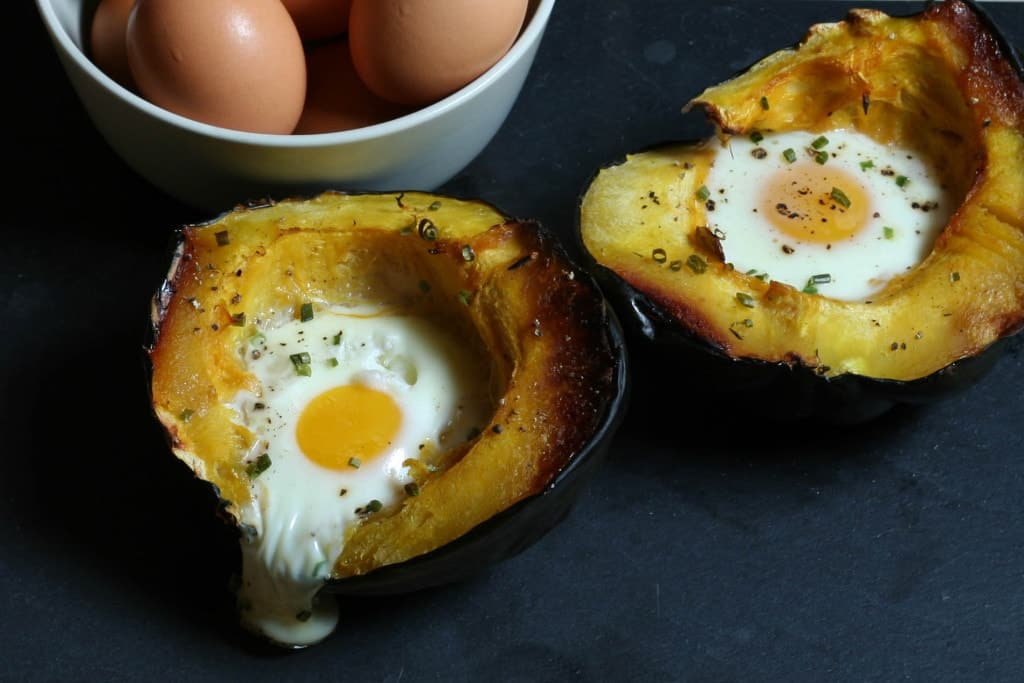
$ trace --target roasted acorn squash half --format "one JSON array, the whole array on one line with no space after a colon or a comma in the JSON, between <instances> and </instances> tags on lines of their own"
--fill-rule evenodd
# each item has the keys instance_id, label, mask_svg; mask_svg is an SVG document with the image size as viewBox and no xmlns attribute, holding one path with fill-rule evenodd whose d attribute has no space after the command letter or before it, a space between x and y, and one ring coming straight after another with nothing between
<instances>
[{"instance_id":1,"label":"roasted acorn squash half","mask_svg":"<svg viewBox=\"0 0 1024 683\"><path fill-rule=\"evenodd\" d=\"M454 581L527 547L562 519L606 450L626 401L626 362L621 332L594 281L571 262L559 243L536 223L514 220L485 203L419 193L327 194L238 208L209 223L184 227L166 282L154 298L151 391L156 415L167 431L174 453L217 491L229 519L239 527L243 561L238 597L243 624L281 645L302 646L326 637L337 619L333 600L319 599L320 591L354 594L400 593Z\"/></svg>"},{"instance_id":2,"label":"roasted acorn squash half","mask_svg":"<svg viewBox=\"0 0 1024 683\"><path fill-rule=\"evenodd\" d=\"M708 88L683 108L703 111L716 130L710 140L660 145L598 171L580 200L578 230L585 255L628 328L647 346L635 358L653 361L661 373L680 358L705 397L715 389L765 398L747 406L773 416L817 416L850 423L876 416L896 403L928 401L967 386L989 368L1003 339L1019 330L1024 319L1024 92L1020 59L978 7L955 0L932 4L919 14L897 18L875 10L852 10L844 21L813 26L799 45L771 54L728 81ZM809 271L803 280L779 281L759 269L730 263L730 227L712 229L719 189L707 186L717 151L741 156L739 144L761 144L766 137L798 132L807 143L780 151L749 150L756 159L835 165L837 156L827 144L846 130L882 146L908 149L936 169L948 217L916 260L871 294L847 300L828 296L828 271ZM859 171L876 173L902 193L907 179L863 157ZM886 250L895 231L886 224L871 241L874 249ZM840 212L850 199L834 191L818 202ZM757 194L766 180L756 177L731 195ZM918 213L936 205L913 203Z\"/></svg>"}]
</instances>

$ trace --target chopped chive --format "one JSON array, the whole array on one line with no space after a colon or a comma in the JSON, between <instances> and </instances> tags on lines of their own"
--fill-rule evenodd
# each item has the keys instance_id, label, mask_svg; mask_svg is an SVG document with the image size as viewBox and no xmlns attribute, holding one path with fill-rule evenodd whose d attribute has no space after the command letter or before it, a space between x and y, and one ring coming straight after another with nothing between
<instances>
[{"instance_id":1,"label":"chopped chive","mask_svg":"<svg viewBox=\"0 0 1024 683\"><path fill-rule=\"evenodd\" d=\"M874 165L873 161L869 160L865 161L860 162L860 168L863 170L867 170L874 167Z\"/></svg>"},{"instance_id":2,"label":"chopped chive","mask_svg":"<svg viewBox=\"0 0 1024 683\"><path fill-rule=\"evenodd\" d=\"M687 258L686 265L696 274L702 274L707 270L708 266L707 262L697 254L692 254Z\"/></svg>"},{"instance_id":3,"label":"chopped chive","mask_svg":"<svg viewBox=\"0 0 1024 683\"><path fill-rule=\"evenodd\" d=\"M434 201L429 205L428 209L431 211L435 211L441 208L442 205L440 201Z\"/></svg>"},{"instance_id":4,"label":"chopped chive","mask_svg":"<svg viewBox=\"0 0 1024 683\"><path fill-rule=\"evenodd\" d=\"M435 224L429 218L422 218L418 225L418 231L421 238L428 241L436 241L439 236L439 232Z\"/></svg>"},{"instance_id":5,"label":"chopped chive","mask_svg":"<svg viewBox=\"0 0 1024 683\"><path fill-rule=\"evenodd\" d=\"M696 194L697 198L702 201L708 200L710 196L710 191L706 185L702 185L698 190Z\"/></svg>"},{"instance_id":6,"label":"chopped chive","mask_svg":"<svg viewBox=\"0 0 1024 683\"><path fill-rule=\"evenodd\" d=\"M411 497L419 496L420 490L418 484L415 482L410 482L405 485L404 489L407 495Z\"/></svg>"},{"instance_id":7,"label":"chopped chive","mask_svg":"<svg viewBox=\"0 0 1024 683\"><path fill-rule=\"evenodd\" d=\"M255 479L270 467L272 463L270 457L267 453L263 453L247 465L246 472L250 479Z\"/></svg>"},{"instance_id":8,"label":"chopped chive","mask_svg":"<svg viewBox=\"0 0 1024 683\"><path fill-rule=\"evenodd\" d=\"M664 263L667 259L667 254L665 250L661 248L655 248L652 252L652 258L655 262L660 263Z\"/></svg>"},{"instance_id":9,"label":"chopped chive","mask_svg":"<svg viewBox=\"0 0 1024 683\"><path fill-rule=\"evenodd\" d=\"M348 466L355 469L359 469L361 465L361 460L355 456L349 458L348 462Z\"/></svg>"},{"instance_id":10,"label":"chopped chive","mask_svg":"<svg viewBox=\"0 0 1024 683\"><path fill-rule=\"evenodd\" d=\"M769 107L769 102L766 96L762 96L760 99L760 104L762 109L765 110L769 110L770 106Z\"/></svg>"},{"instance_id":11,"label":"chopped chive","mask_svg":"<svg viewBox=\"0 0 1024 683\"><path fill-rule=\"evenodd\" d=\"M231 315L230 319L231 325L241 327L245 325L246 317L245 312L241 312L236 314Z\"/></svg>"},{"instance_id":12,"label":"chopped chive","mask_svg":"<svg viewBox=\"0 0 1024 683\"><path fill-rule=\"evenodd\" d=\"M960 275L958 271L955 271L950 274L950 281L952 282L956 282L960 280Z\"/></svg>"},{"instance_id":13,"label":"chopped chive","mask_svg":"<svg viewBox=\"0 0 1024 683\"><path fill-rule=\"evenodd\" d=\"M230 243L230 239L228 231L224 230L225 231L219 231L215 233L216 244L219 246L226 246Z\"/></svg>"},{"instance_id":14,"label":"chopped chive","mask_svg":"<svg viewBox=\"0 0 1024 683\"><path fill-rule=\"evenodd\" d=\"M906 186L909 182L909 178L903 175L897 175L895 179L897 186L902 188Z\"/></svg>"},{"instance_id":15,"label":"chopped chive","mask_svg":"<svg viewBox=\"0 0 1024 683\"><path fill-rule=\"evenodd\" d=\"M812 276L808 281L815 285L826 284L831 283L831 275L826 273L824 274L817 274Z\"/></svg>"},{"instance_id":16,"label":"chopped chive","mask_svg":"<svg viewBox=\"0 0 1024 683\"><path fill-rule=\"evenodd\" d=\"M833 187L830 194L830 197L839 204L845 208L849 208L851 205L851 201L845 193L840 189L836 187Z\"/></svg>"},{"instance_id":17,"label":"chopped chive","mask_svg":"<svg viewBox=\"0 0 1024 683\"><path fill-rule=\"evenodd\" d=\"M338 367L339 363L338 359L333 357L329 359L328 360L328 366L334 368L334 367Z\"/></svg>"},{"instance_id":18,"label":"chopped chive","mask_svg":"<svg viewBox=\"0 0 1024 683\"><path fill-rule=\"evenodd\" d=\"M475 253L470 245L464 245L461 250L461 254L464 261L473 261L475 258Z\"/></svg>"},{"instance_id":19,"label":"chopped chive","mask_svg":"<svg viewBox=\"0 0 1024 683\"><path fill-rule=\"evenodd\" d=\"M819 150L828 145L829 141L823 134L812 141L811 145L815 150Z\"/></svg>"},{"instance_id":20,"label":"chopped chive","mask_svg":"<svg viewBox=\"0 0 1024 683\"><path fill-rule=\"evenodd\" d=\"M314 318L314 314L313 307L312 303L306 302L301 305L300 312L300 318L301 322L307 322Z\"/></svg>"},{"instance_id":21,"label":"chopped chive","mask_svg":"<svg viewBox=\"0 0 1024 683\"><path fill-rule=\"evenodd\" d=\"M748 318L747 318L742 321L743 325L748 328L752 328L754 323L752 319Z\"/></svg>"},{"instance_id":22,"label":"chopped chive","mask_svg":"<svg viewBox=\"0 0 1024 683\"><path fill-rule=\"evenodd\" d=\"M754 277L763 281L768 280L768 273L760 270L753 268L748 270L743 274Z\"/></svg>"},{"instance_id":23,"label":"chopped chive","mask_svg":"<svg viewBox=\"0 0 1024 683\"><path fill-rule=\"evenodd\" d=\"M379 512L383 507L382 502L376 499L372 499L366 506L366 510L370 512Z\"/></svg>"},{"instance_id":24,"label":"chopped chive","mask_svg":"<svg viewBox=\"0 0 1024 683\"><path fill-rule=\"evenodd\" d=\"M460 290L458 294L459 301L463 304L467 306L471 304L472 300L472 293L467 290Z\"/></svg>"},{"instance_id":25,"label":"chopped chive","mask_svg":"<svg viewBox=\"0 0 1024 683\"><path fill-rule=\"evenodd\" d=\"M828 161L829 157L828 152L820 151L815 154L814 158L817 163L823 165Z\"/></svg>"},{"instance_id":26,"label":"chopped chive","mask_svg":"<svg viewBox=\"0 0 1024 683\"><path fill-rule=\"evenodd\" d=\"M183 410L179 415L179 419L183 422L188 423L194 414L194 410L187 408Z\"/></svg>"},{"instance_id":27,"label":"chopped chive","mask_svg":"<svg viewBox=\"0 0 1024 683\"><path fill-rule=\"evenodd\" d=\"M883 226L883 235L885 239L893 239L895 232L894 228L887 226Z\"/></svg>"},{"instance_id":28,"label":"chopped chive","mask_svg":"<svg viewBox=\"0 0 1024 683\"><path fill-rule=\"evenodd\" d=\"M762 133L758 131L754 131L750 134L749 138L752 142L756 144L762 141L764 137Z\"/></svg>"},{"instance_id":29,"label":"chopped chive","mask_svg":"<svg viewBox=\"0 0 1024 683\"><path fill-rule=\"evenodd\" d=\"M342 331L332 336L332 345L336 346L341 344L341 340L343 335Z\"/></svg>"},{"instance_id":30,"label":"chopped chive","mask_svg":"<svg viewBox=\"0 0 1024 683\"><path fill-rule=\"evenodd\" d=\"M312 572L312 577L315 578L319 576L321 572L328 563L327 560L322 560L316 564Z\"/></svg>"},{"instance_id":31,"label":"chopped chive","mask_svg":"<svg viewBox=\"0 0 1024 683\"><path fill-rule=\"evenodd\" d=\"M805 286L801 291L807 294L817 294L818 292L817 288L815 287L813 283L809 280Z\"/></svg>"},{"instance_id":32,"label":"chopped chive","mask_svg":"<svg viewBox=\"0 0 1024 683\"><path fill-rule=\"evenodd\" d=\"M256 331L250 338L248 343L252 346L259 346L265 344L267 338L261 333Z\"/></svg>"},{"instance_id":33,"label":"chopped chive","mask_svg":"<svg viewBox=\"0 0 1024 683\"><path fill-rule=\"evenodd\" d=\"M783 157L788 163L792 163L796 161L797 157L796 153L793 148L788 148L782 152Z\"/></svg>"},{"instance_id":34,"label":"chopped chive","mask_svg":"<svg viewBox=\"0 0 1024 683\"><path fill-rule=\"evenodd\" d=\"M755 308L755 300L750 294L742 292L737 292L736 297L737 301L742 305L749 308Z\"/></svg>"},{"instance_id":35,"label":"chopped chive","mask_svg":"<svg viewBox=\"0 0 1024 683\"><path fill-rule=\"evenodd\" d=\"M312 372L310 355L306 352L300 352L302 353L291 354L289 357L298 376L311 376Z\"/></svg>"},{"instance_id":36,"label":"chopped chive","mask_svg":"<svg viewBox=\"0 0 1024 683\"><path fill-rule=\"evenodd\" d=\"M679 271L684 263L680 260L673 260L669 265L669 269L672 271Z\"/></svg>"}]
</instances>

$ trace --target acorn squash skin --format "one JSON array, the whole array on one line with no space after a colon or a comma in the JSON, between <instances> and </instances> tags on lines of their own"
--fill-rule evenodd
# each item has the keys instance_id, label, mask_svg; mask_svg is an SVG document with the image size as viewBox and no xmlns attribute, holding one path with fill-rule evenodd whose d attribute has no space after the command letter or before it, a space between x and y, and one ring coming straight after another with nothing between
<instances>
[{"instance_id":1,"label":"acorn squash skin","mask_svg":"<svg viewBox=\"0 0 1024 683\"><path fill-rule=\"evenodd\" d=\"M231 434L223 429L225 389L239 378L214 376L224 365L218 349L232 347L231 313L247 306L248 321L295 298L296 291L319 300L346 289L311 254L371 254L355 270L375 268L369 298L381 293L394 272L412 272L430 282L429 311L478 334L492 355L505 390L490 423L445 469L425 476L417 496L406 498L396 510L367 519L349 535L324 589L353 596L405 593L462 579L531 545L565 517L606 453L629 400L624 334L593 279L571 261L556 239L536 223L512 219L484 202L414 192L351 194L327 191L319 196L240 206L208 223L183 227L168 276L153 299L148 356L153 406L176 456L216 489L224 518L236 524L235 511L247 499L247 479ZM285 283L267 285L248 278L266 270L260 261L276 266L296 262ZM400 297L419 297L416 280Z\"/></svg>"},{"instance_id":2,"label":"acorn squash skin","mask_svg":"<svg viewBox=\"0 0 1024 683\"><path fill-rule=\"evenodd\" d=\"M627 347L634 350L631 363L632 383L638 386L666 386L685 395L700 396L701 413L708 415L736 415L737 405L745 420L794 420L815 419L838 425L853 425L874 419L900 404L926 404L962 391L984 377L994 365L1008 342L1007 338L1001 339L981 353L953 363L926 377L910 382L903 382L846 374L826 378L817 370L798 363L771 363L755 359L735 359L712 344L680 327L677 320L666 315L663 307L607 268L588 259L588 265L612 306L623 317ZM685 384L666 382L666 377L682 377Z\"/></svg>"},{"instance_id":3,"label":"acorn squash skin","mask_svg":"<svg viewBox=\"0 0 1024 683\"><path fill-rule=\"evenodd\" d=\"M1024 66L986 14L974 4L955 0L930 6L912 17L890 17L872 10L853 10L844 22L814 26L800 45L770 55L728 81L710 88L687 104L683 111L702 109L723 139L757 130L804 130L825 133L832 127L853 126L884 142L909 135L948 165L958 167L953 182L962 199L925 261L866 302L836 302L737 272L692 231L700 218L680 229L671 223L672 199L693 197L700 178L680 179L681 159L703 141L665 143L627 156L594 174L579 202L577 236L583 257L626 326L629 344L636 346L634 373L683 372L702 392L727 402L738 396L772 397L749 406L752 412L772 418L816 418L852 424L876 417L896 404L930 402L970 386L992 367L1006 343L1024 324ZM904 64L922 62L929 73L910 73L898 87L869 78L886 59ZM792 74L830 78L817 110L814 98L788 109L787 98L816 87L785 81ZM709 266L701 276L682 265L691 253L700 256ZM746 290L757 300L753 311L738 308L734 296ZM729 328L737 316L752 318L752 328ZM810 329L818 333L801 336L786 329ZM662 228L657 241L650 239L653 224Z\"/></svg>"}]
</instances>

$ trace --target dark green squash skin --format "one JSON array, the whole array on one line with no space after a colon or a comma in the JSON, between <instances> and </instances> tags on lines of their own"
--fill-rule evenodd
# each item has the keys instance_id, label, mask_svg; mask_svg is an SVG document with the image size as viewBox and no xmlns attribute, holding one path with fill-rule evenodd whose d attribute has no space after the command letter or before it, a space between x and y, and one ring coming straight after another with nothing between
<instances>
[{"instance_id":1,"label":"dark green squash skin","mask_svg":"<svg viewBox=\"0 0 1024 683\"><path fill-rule=\"evenodd\" d=\"M1001 355L1007 341L1005 337L979 354L949 365L926 377L906 382L848 374L830 378L818 374L815 368L800 364L770 363L762 360L730 357L718 347L691 333L661 310L659 306L612 271L596 263L588 256L588 265L612 306L623 320L637 386L658 382L703 404L707 411L733 411L740 405L745 415L772 420L795 420L816 419L836 424L857 424L876 418L897 405L931 403L967 389L987 374ZM665 381L666 377L685 378L685 387L678 379Z\"/></svg>"},{"instance_id":2,"label":"dark green squash skin","mask_svg":"<svg viewBox=\"0 0 1024 683\"><path fill-rule=\"evenodd\" d=\"M583 242L580 206L577 207L574 240L586 267L595 277L623 324L633 360L634 383L638 386L658 382L679 389L680 378L684 378L686 395L710 411L734 409L739 403L750 416L772 420L819 420L836 424L858 424L877 418L896 406L932 403L961 392L976 384L991 370L1004 351L1009 338L1020 331L1020 327L1009 331L1001 338L973 356L956 361L927 376L907 382L849 374L828 378L817 373L815 368L798 363L773 363L751 358L732 358L716 345L690 331L615 272L596 261ZM963 0L991 33L1019 78L1024 82L1024 55L1012 46L987 12L971 0ZM645 147L644 152L666 146L699 142L693 141L667 141ZM590 176L579 198L581 202L600 170ZM604 166L611 167L626 162L625 156Z\"/></svg>"}]
</instances>

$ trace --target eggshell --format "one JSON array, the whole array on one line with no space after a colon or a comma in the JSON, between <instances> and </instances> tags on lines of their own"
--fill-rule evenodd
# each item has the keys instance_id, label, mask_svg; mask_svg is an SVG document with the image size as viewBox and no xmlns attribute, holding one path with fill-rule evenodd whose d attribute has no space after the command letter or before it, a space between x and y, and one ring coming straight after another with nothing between
<instances>
[{"instance_id":1,"label":"eggshell","mask_svg":"<svg viewBox=\"0 0 1024 683\"><path fill-rule=\"evenodd\" d=\"M452 93L470 82L496 63L508 50L516 38L524 20L528 0L353 0L349 23L349 36L353 61L356 71L369 88L380 96L399 103L414 105L428 104Z\"/></svg>"},{"instance_id":2,"label":"eggshell","mask_svg":"<svg viewBox=\"0 0 1024 683\"><path fill-rule=\"evenodd\" d=\"M307 90L305 107L294 133L320 133L347 130L370 125L395 118L409 112L411 108L385 100L372 93L359 78L352 65L347 42L338 41L311 48L307 55Z\"/></svg>"},{"instance_id":3,"label":"eggshell","mask_svg":"<svg viewBox=\"0 0 1024 683\"><path fill-rule=\"evenodd\" d=\"M97 7L90 26L90 38L89 43L90 57L101 70L118 83L130 89L134 89L134 83L128 63L126 51L126 31L129 15L136 0L102 0Z\"/></svg>"},{"instance_id":4,"label":"eggshell","mask_svg":"<svg viewBox=\"0 0 1024 683\"><path fill-rule=\"evenodd\" d=\"M204 123L251 132L285 134L292 132L301 114L305 96L306 80L303 46L295 25L280 0L138 0L127 26L127 55L132 74L142 95L158 106Z\"/></svg>"},{"instance_id":5,"label":"eggshell","mask_svg":"<svg viewBox=\"0 0 1024 683\"><path fill-rule=\"evenodd\" d=\"M344 33L347 29L351 0L281 0L291 16L303 40L311 41L335 37Z\"/></svg>"}]
</instances>

